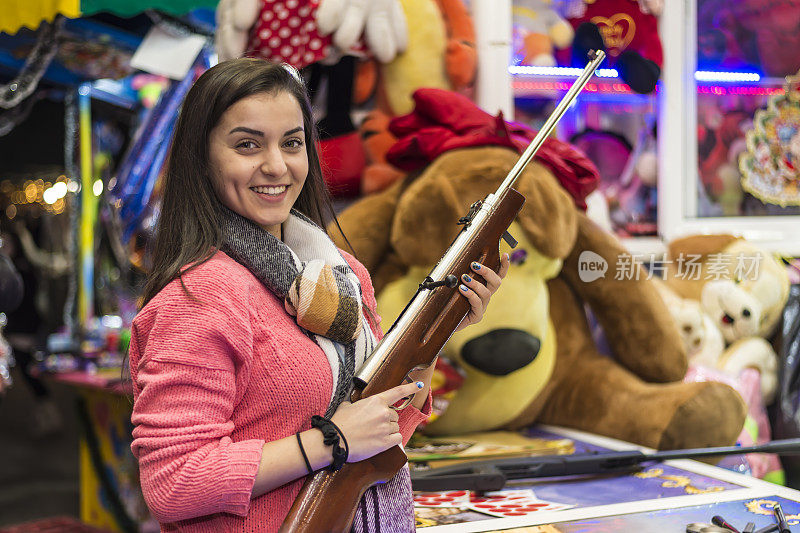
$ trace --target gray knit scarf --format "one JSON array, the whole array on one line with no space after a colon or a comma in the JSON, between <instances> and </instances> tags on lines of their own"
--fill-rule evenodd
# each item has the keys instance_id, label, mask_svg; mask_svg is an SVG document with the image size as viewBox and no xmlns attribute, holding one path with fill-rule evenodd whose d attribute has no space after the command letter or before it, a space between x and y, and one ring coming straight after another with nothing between
<instances>
[{"instance_id":1,"label":"gray knit scarf","mask_svg":"<svg viewBox=\"0 0 800 533\"><path fill-rule=\"evenodd\" d=\"M274 294L284 302L288 312L293 315L302 331L319 345L326 355L332 370L333 384L330 403L324 416L331 416L349 392L354 374L374 349L376 341L366 321L361 319L362 301L360 281L335 245L323 230L294 209L283 226L283 242L250 220L228 209L223 207L222 225L223 251L244 266Z\"/></svg>"},{"instance_id":2,"label":"gray knit scarf","mask_svg":"<svg viewBox=\"0 0 800 533\"><path fill-rule=\"evenodd\" d=\"M329 236L308 218L293 209L283 226L283 242L250 220L224 207L220 226L223 234L223 251L244 266L274 294L284 301L287 311L294 316L303 332L320 346L329 361L333 378L332 398L324 416L331 416L349 393L355 372L373 351L376 340L366 320L361 320L363 300L360 281ZM353 525L354 533L405 532L414 530L413 501L411 495L409 469L405 466L390 482L369 488L360 502ZM322 292L335 293L331 298L318 298L320 283L330 289Z\"/></svg>"}]
</instances>

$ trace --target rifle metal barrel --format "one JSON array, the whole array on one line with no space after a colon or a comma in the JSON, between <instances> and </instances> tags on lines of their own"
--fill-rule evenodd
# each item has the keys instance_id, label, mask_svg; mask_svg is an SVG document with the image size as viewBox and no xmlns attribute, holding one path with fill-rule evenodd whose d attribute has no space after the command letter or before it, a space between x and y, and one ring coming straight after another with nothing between
<instances>
[{"instance_id":1,"label":"rifle metal barrel","mask_svg":"<svg viewBox=\"0 0 800 533\"><path fill-rule=\"evenodd\" d=\"M657 460L661 461L688 458L693 458L723 455L757 453L796 454L800 454L800 438L771 441L761 445L745 446L730 446L692 449L659 451L646 455L648 460Z\"/></svg>"},{"instance_id":2,"label":"rifle metal barrel","mask_svg":"<svg viewBox=\"0 0 800 533\"><path fill-rule=\"evenodd\" d=\"M546 139L552 132L558 122L579 93L584 87L606 55L602 50L594 51L594 57L586 66L581 74L568 91L532 141L509 172L507 176L498 189L497 195L513 185L516 180L533 157Z\"/></svg>"}]
</instances>

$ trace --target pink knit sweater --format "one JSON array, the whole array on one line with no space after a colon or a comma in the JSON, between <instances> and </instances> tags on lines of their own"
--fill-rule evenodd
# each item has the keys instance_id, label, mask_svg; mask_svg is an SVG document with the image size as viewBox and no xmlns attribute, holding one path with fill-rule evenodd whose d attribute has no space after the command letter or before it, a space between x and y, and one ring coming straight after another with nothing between
<instances>
[{"instance_id":1,"label":"pink knit sweater","mask_svg":"<svg viewBox=\"0 0 800 533\"><path fill-rule=\"evenodd\" d=\"M154 517L161 523L162 531L208 532L235 531L277 531L305 480L300 478L252 500L251 493L265 441L277 440L310 428L311 415L324 413L331 399L332 377L330 366L322 349L299 329L293 318L286 313L283 304L244 267L220 251L213 258L182 276L185 284L195 298L188 297L178 280L171 282L146 305L133 321L130 351L131 373L134 387L133 436L132 451L139 461L142 491ZM430 410L430 398L421 412L411 406L400 413L400 425L405 443ZM354 257L342 252L361 281L365 304L375 311L374 292L366 269Z\"/></svg>"}]
</instances>

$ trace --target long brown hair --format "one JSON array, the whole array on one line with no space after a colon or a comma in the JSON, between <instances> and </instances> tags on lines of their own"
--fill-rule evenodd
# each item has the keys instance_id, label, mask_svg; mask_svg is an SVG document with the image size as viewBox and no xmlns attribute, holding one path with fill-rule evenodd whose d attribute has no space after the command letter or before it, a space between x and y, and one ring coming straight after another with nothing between
<instances>
[{"instance_id":1,"label":"long brown hair","mask_svg":"<svg viewBox=\"0 0 800 533\"><path fill-rule=\"evenodd\" d=\"M200 76L186 96L176 126L163 181L163 193L153 249L152 264L144 289L142 307L171 281L179 277L185 266L192 268L209 259L221 246L220 216L222 205L216 195L208 158L209 140L211 132L227 109L241 99L255 94L288 92L297 100L302 111L309 168L305 183L293 207L325 229L327 219L337 222L329 194L325 185L316 146L317 137L306 87L296 70L289 66L270 63L260 59L240 58L219 63Z\"/></svg>"}]
</instances>

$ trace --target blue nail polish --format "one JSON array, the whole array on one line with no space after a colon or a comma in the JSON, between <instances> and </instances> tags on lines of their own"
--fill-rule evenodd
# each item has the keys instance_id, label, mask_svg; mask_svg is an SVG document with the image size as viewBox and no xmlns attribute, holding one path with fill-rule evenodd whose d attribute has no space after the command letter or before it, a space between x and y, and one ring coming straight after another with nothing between
<instances>
[{"instance_id":1,"label":"blue nail polish","mask_svg":"<svg viewBox=\"0 0 800 533\"><path fill-rule=\"evenodd\" d=\"M472 263L472 268L475 270L480 270L481 266L479 263L475 262Z\"/></svg>"},{"instance_id":2,"label":"blue nail polish","mask_svg":"<svg viewBox=\"0 0 800 533\"><path fill-rule=\"evenodd\" d=\"M460 289L465 292L469 289L464 285L460 285Z\"/></svg>"},{"instance_id":3,"label":"blue nail polish","mask_svg":"<svg viewBox=\"0 0 800 533\"><path fill-rule=\"evenodd\" d=\"M472 279L469 275L465 274L462 275L464 276L462 276L465 282L470 282Z\"/></svg>"},{"instance_id":4,"label":"blue nail polish","mask_svg":"<svg viewBox=\"0 0 800 533\"><path fill-rule=\"evenodd\" d=\"M416 384L418 389L422 389L424 387L424 383L420 381L417 381Z\"/></svg>"}]
</instances>

